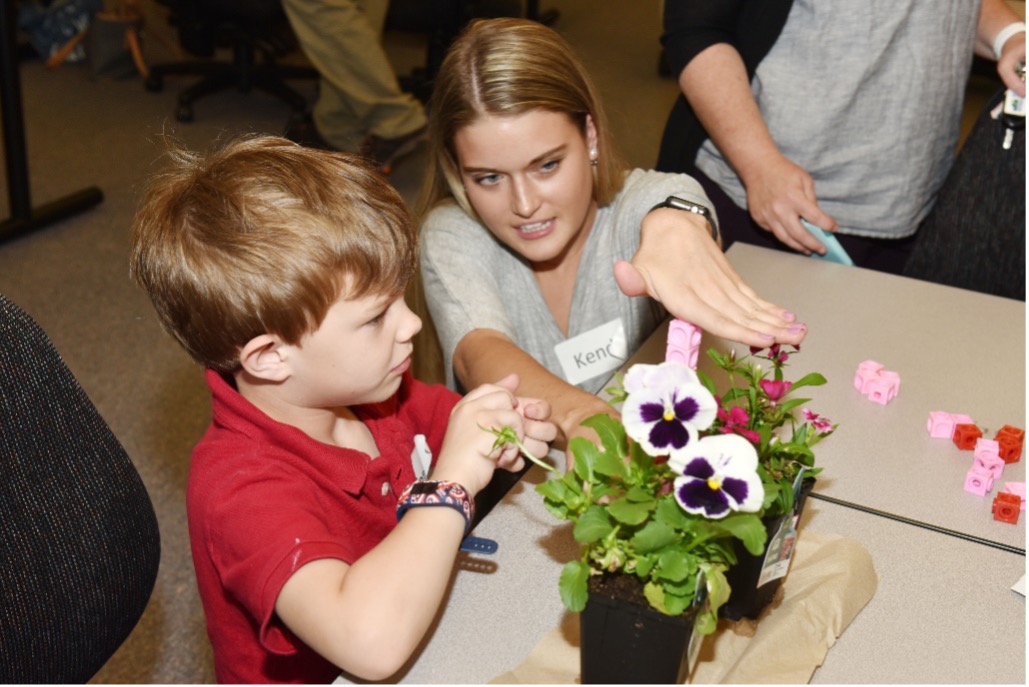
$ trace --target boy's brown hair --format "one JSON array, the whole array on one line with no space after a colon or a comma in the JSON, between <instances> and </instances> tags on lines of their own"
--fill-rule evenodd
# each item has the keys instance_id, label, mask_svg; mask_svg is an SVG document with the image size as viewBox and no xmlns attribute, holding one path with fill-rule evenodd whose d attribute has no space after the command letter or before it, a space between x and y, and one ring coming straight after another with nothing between
<instances>
[{"instance_id":1,"label":"boy's brown hair","mask_svg":"<svg viewBox=\"0 0 1029 687\"><path fill-rule=\"evenodd\" d=\"M239 349L258 334L271 333L294 345L320 325L330 307L339 297L357 298L369 295L399 296L416 272L418 236L403 200L393 187L356 156L305 148L279 137L256 136L237 139L205 157L182 149L171 149L169 168L150 179L133 223L130 273L151 298L162 323L197 362L227 374L239 369Z\"/></svg>"}]
</instances>

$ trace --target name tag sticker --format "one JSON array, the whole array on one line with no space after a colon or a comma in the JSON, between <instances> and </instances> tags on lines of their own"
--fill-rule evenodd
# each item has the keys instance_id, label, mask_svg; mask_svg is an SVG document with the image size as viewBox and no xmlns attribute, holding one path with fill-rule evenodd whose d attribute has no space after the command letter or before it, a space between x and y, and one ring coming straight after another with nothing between
<instances>
[{"instance_id":1,"label":"name tag sticker","mask_svg":"<svg viewBox=\"0 0 1029 687\"><path fill-rule=\"evenodd\" d=\"M566 379L570 384L577 385L605 373L609 373L619 368L628 357L628 346L621 318L612 321L556 345L554 350L561 364Z\"/></svg>"}]
</instances>

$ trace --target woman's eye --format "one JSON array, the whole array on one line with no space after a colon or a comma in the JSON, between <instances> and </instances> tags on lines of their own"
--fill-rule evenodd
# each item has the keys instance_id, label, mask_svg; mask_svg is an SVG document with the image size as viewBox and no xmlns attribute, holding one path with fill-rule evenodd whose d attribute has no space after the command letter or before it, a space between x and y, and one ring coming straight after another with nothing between
<instances>
[{"instance_id":1,"label":"woman's eye","mask_svg":"<svg viewBox=\"0 0 1029 687\"><path fill-rule=\"evenodd\" d=\"M558 168L560 160L548 160L540 165L541 171L546 172L550 172L555 170Z\"/></svg>"},{"instance_id":2,"label":"woman's eye","mask_svg":"<svg viewBox=\"0 0 1029 687\"><path fill-rule=\"evenodd\" d=\"M490 186L499 183L500 179L500 174L489 174L481 176L475 178L475 182L480 185L486 186Z\"/></svg>"}]
</instances>

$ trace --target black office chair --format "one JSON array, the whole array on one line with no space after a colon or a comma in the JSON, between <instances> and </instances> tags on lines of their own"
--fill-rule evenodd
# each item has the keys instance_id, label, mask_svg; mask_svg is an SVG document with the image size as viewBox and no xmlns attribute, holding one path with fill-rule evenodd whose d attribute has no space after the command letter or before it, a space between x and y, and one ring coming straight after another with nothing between
<instances>
[{"instance_id":1,"label":"black office chair","mask_svg":"<svg viewBox=\"0 0 1029 687\"><path fill-rule=\"evenodd\" d=\"M278 59L298 49L279 0L158 0L171 9L170 21L177 27L180 43L187 52L199 58L212 58L217 47L231 46L233 55L231 63L208 59L184 61L153 66L145 83L147 91L162 91L165 77L176 75L198 75L204 78L179 93L175 118L181 122L193 121L193 103L203 96L234 88L245 93L257 88L273 95L291 106L293 119L303 119L309 107L306 98L286 83L288 79L317 78L318 72L311 67L279 64Z\"/></svg>"},{"instance_id":2,"label":"black office chair","mask_svg":"<svg viewBox=\"0 0 1029 687\"><path fill-rule=\"evenodd\" d=\"M409 74L400 76L398 80L403 90L412 94L424 103L431 97L432 84L450 45L466 24L475 18L512 17L524 17L550 25L558 18L559 12L553 10L540 13L537 2L530 0L522 8L523 0L391 0L387 14L384 29L426 34L428 38L425 64L416 68Z\"/></svg>"},{"instance_id":3,"label":"black office chair","mask_svg":"<svg viewBox=\"0 0 1029 687\"><path fill-rule=\"evenodd\" d=\"M62 360L43 330L19 307L0 295L0 683L84 683L93 677L129 635L146 607L156 580L160 555L159 531L151 501L132 462Z\"/></svg>"},{"instance_id":4,"label":"black office chair","mask_svg":"<svg viewBox=\"0 0 1029 687\"><path fill-rule=\"evenodd\" d=\"M1009 133L1004 119L992 117L994 109L1002 105L1004 93L1003 86L987 104L976 120L937 196L935 205L920 226L912 253L905 266L904 276L1024 301L1026 296L1026 135L1024 118L1013 117L1009 120L1016 125Z\"/></svg>"}]
</instances>

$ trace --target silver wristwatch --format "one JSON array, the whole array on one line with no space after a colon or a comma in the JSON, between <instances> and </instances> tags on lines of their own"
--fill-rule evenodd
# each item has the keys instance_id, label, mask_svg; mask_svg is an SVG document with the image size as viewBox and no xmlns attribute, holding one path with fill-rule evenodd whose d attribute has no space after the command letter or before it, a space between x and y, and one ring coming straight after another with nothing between
<instances>
[{"instance_id":1,"label":"silver wristwatch","mask_svg":"<svg viewBox=\"0 0 1029 687\"><path fill-rule=\"evenodd\" d=\"M718 228L712 217L711 211L705 206L674 196L669 196L665 200L651 208L651 211L661 208L670 208L690 212L701 216L706 219L709 225L712 238L718 244L720 236Z\"/></svg>"}]
</instances>

